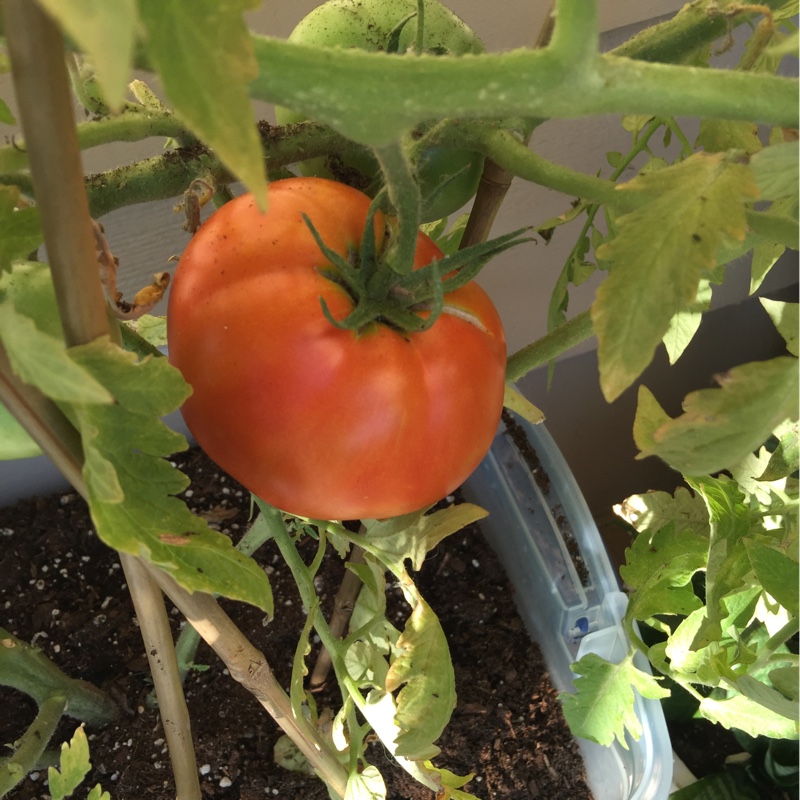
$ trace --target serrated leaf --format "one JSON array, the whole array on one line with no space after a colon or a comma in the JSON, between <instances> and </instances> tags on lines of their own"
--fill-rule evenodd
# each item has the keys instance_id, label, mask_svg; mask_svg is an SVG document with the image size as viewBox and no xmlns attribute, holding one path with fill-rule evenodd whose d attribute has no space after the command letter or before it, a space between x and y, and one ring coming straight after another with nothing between
<instances>
[{"instance_id":1,"label":"serrated leaf","mask_svg":"<svg viewBox=\"0 0 800 800\"><path fill-rule=\"evenodd\" d=\"M414 570L420 569L428 552L446 537L485 517L488 512L481 508L469 503L461 503L427 514L417 512L401 517L380 521L365 520L364 547L371 553L377 557L389 568L398 573L402 571L406 559L411 560Z\"/></svg>"},{"instance_id":2,"label":"serrated leaf","mask_svg":"<svg viewBox=\"0 0 800 800\"><path fill-rule=\"evenodd\" d=\"M212 592L247 602L272 613L272 596L265 572L253 561L234 548L229 538L210 529L206 521L192 514L183 502L174 496L188 486L188 479L163 458L187 447L183 436L171 430L158 419L178 407L190 391L178 372L163 358L146 358L138 362L135 356L102 339L69 351L74 361L110 389L115 401L112 405L73 403L70 409L80 431L85 454L84 477L87 486L91 514L101 540L120 551L144 557L170 574L187 590Z\"/></svg>"},{"instance_id":3,"label":"serrated leaf","mask_svg":"<svg viewBox=\"0 0 800 800\"><path fill-rule=\"evenodd\" d=\"M683 401L683 415L673 419L664 414L650 392L641 386L633 437L641 451L639 458L656 455L685 475L712 474L737 463L748 453L756 450L780 423L798 418L798 362L796 358L787 356L760 362L753 362L736 367L716 378L721 387L691 392Z\"/></svg>"},{"instance_id":4,"label":"serrated leaf","mask_svg":"<svg viewBox=\"0 0 800 800\"><path fill-rule=\"evenodd\" d=\"M383 800L386 796L386 787L382 776L375 766L369 765L359 772L355 771L349 773L345 793L344 800Z\"/></svg>"},{"instance_id":5,"label":"serrated leaf","mask_svg":"<svg viewBox=\"0 0 800 800\"><path fill-rule=\"evenodd\" d=\"M572 665L572 671L578 675L574 682L576 694L563 693L559 695L566 720L575 735L608 747L616 740L627 750L626 731L637 741L642 732L642 723L635 714L634 688L644 697L658 699L669 696L669 691L661 687L654 677L643 672L634 665L630 655L618 664L611 663L591 652Z\"/></svg>"},{"instance_id":6,"label":"serrated leaf","mask_svg":"<svg viewBox=\"0 0 800 800\"><path fill-rule=\"evenodd\" d=\"M753 540L745 540L744 544L749 558L758 580L767 592L794 616L798 617L798 576L800 572L797 562L792 559L784 552L776 548L770 547Z\"/></svg>"},{"instance_id":7,"label":"serrated leaf","mask_svg":"<svg viewBox=\"0 0 800 800\"><path fill-rule=\"evenodd\" d=\"M591 310L597 340L602 391L609 402L619 396L641 373L650 362L674 315L695 301L700 279L715 266L718 248L725 239L743 240L746 234L745 201L759 194L753 177L747 166L721 154L697 153L691 157L670 167L643 175L617 187L619 191L644 194L649 198L640 208L619 218L617 235L598 249L596 256L610 262L609 275L599 288Z\"/></svg>"},{"instance_id":8,"label":"serrated leaf","mask_svg":"<svg viewBox=\"0 0 800 800\"><path fill-rule=\"evenodd\" d=\"M663 342L665 346L670 364L674 364L682 354L693 338L701 323L703 313L710 308L712 296L711 282L703 279L698 284L697 296L694 303L690 306L676 313L669 322L669 327L663 338Z\"/></svg>"},{"instance_id":9,"label":"serrated leaf","mask_svg":"<svg viewBox=\"0 0 800 800\"><path fill-rule=\"evenodd\" d=\"M247 87L258 71L248 30L241 13L258 5L254 0L232 0L223 4L213 0L140 0L140 11L147 33L146 40L148 52L160 75L166 92L178 116L214 150L222 161L264 204L266 182L264 161Z\"/></svg>"},{"instance_id":10,"label":"serrated leaf","mask_svg":"<svg viewBox=\"0 0 800 800\"><path fill-rule=\"evenodd\" d=\"M0 228L3 232L0 242L0 272L8 271L13 261L25 259L40 246L43 240L38 209L34 207L19 209L15 208L19 200L19 189L15 186L0 186Z\"/></svg>"},{"instance_id":11,"label":"serrated leaf","mask_svg":"<svg viewBox=\"0 0 800 800\"><path fill-rule=\"evenodd\" d=\"M109 792L103 791L100 784L96 784L92 789L88 795L87 800L111 800Z\"/></svg>"},{"instance_id":12,"label":"serrated leaf","mask_svg":"<svg viewBox=\"0 0 800 800\"><path fill-rule=\"evenodd\" d=\"M0 306L0 338L6 350L14 373L23 381L39 389L54 400L69 402L103 403L110 404L113 400L112 395L83 368L72 360L63 341L39 330L30 318L17 312L10 304L6 303Z\"/></svg>"},{"instance_id":13,"label":"serrated leaf","mask_svg":"<svg viewBox=\"0 0 800 800\"><path fill-rule=\"evenodd\" d=\"M439 750L433 743L438 739L449 720L456 703L455 679L447 641L438 618L424 599L417 594L416 602L397 643L399 654L392 664L386 677L385 690L396 694L397 709L394 721L401 731L396 740L396 754L416 761L433 758Z\"/></svg>"},{"instance_id":14,"label":"serrated leaf","mask_svg":"<svg viewBox=\"0 0 800 800\"><path fill-rule=\"evenodd\" d=\"M503 405L523 418L532 424L538 424L543 422L545 418L544 413L535 406L514 387L507 384L505 387Z\"/></svg>"},{"instance_id":15,"label":"serrated leaf","mask_svg":"<svg viewBox=\"0 0 800 800\"><path fill-rule=\"evenodd\" d=\"M669 660L669 669L673 672L678 673L692 681L698 680L694 675L700 667L708 662L709 655L708 648L694 649L693 644L705 617L705 608L698 608L686 617L677 627L669 637L664 649L664 654Z\"/></svg>"},{"instance_id":16,"label":"serrated leaf","mask_svg":"<svg viewBox=\"0 0 800 800\"><path fill-rule=\"evenodd\" d=\"M657 614L674 614L687 615L702 605L694 592L691 581L693 575L706 565L708 545L707 539L689 530L677 531L670 525L652 534L645 533L637 535L631 547L626 550L626 564L619 569L624 581L635 590L631 596L627 614L631 618L647 620Z\"/></svg>"},{"instance_id":17,"label":"serrated leaf","mask_svg":"<svg viewBox=\"0 0 800 800\"><path fill-rule=\"evenodd\" d=\"M798 148L796 142L781 142L770 146L753 155L750 161L750 166L755 177L762 200L776 200L784 198L791 198L796 204L799 194L798 183L800 179L800 168L798 158Z\"/></svg>"},{"instance_id":18,"label":"serrated leaf","mask_svg":"<svg viewBox=\"0 0 800 800\"><path fill-rule=\"evenodd\" d=\"M699 708L701 714L708 719L729 729L733 728L743 731L753 737L762 736L778 739L794 739L798 737L798 724L768 709L743 695L738 694L724 700L719 700L708 697L702 699Z\"/></svg>"},{"instance_id":19,"label":"serrated leaf","mask_svg":"<svg viewBox=\"0 0 800 800\"><path fill-rule=\"evenodd\" d=\"M709 153L722 152L730 150L741 150L747 153L757 153L763 146L758 135L758 126L751 122L740 120L702 119L699 133L695 143L695 148L702 148Z\"/></svg>"},{"instance_id":20,"label":"serrated leaf","mask_svg":"<svg viewBox=\"0 0 800 800\"><path fill-rule=\"evenodd\" d=\"M633 495L614 508L615 513L641 532L648 530L657 531L671 524L677 532L688 530L702 536L707 536L709 529L708 514L704 503L700 497L691 493L686 487L678 486L673 495L662 491L650 491L645 494Z\"/></svg>"},{"instance_id":21,"label":"serrated leaf","mask_svg":"<svg viewBox=\"0 0 800 800\"><path fill-rule=\"evenodd\" d=\"M70 795L80 784L91 768L88 741L82 725L76 729L70 742L62 745L59 765L60 769L48 767L48 787L52 800L62 800Z\"/></svg>"},{"instance_id":22,"label":"serrated leaf","mask_svg":"<svg viewBox=\"0 0 800 800\"><path fill-rule=\"evenodd\" d=\"M789 303L763 298L759 298L762 305L770 317L779 333L785 341L789 352L796 356L800 355L800 348L798 348L798 327L800 320L798 313L799 303Z\"/></svg>"},{"instance_id":23,"label":"serrated leaf","mask_svg":"<svg viewBox=\"0 0 800 800\"><path fill-rule=\"evenodd\" d=\"M60 26L90 58L107 104L113 109L118 109L123 100L129 79L133 57L133 51L138 25L136 0L115 0L114 4L102 0L41 0L41 4Z\"/></svg>"}]
</instances>

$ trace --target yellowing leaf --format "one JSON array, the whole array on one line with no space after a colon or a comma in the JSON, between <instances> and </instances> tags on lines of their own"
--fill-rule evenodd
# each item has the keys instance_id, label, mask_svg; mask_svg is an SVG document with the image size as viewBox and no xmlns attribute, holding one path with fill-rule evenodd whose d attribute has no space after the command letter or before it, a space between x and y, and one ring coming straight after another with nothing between
<instances>
[{"instance_id":1,"label":"yellowing leaf","mask_svg":"<svg viewBox=\"0 0 800 800\"><path fill-rule=\"evenodd\" d=\"M760 297L760 302L769 315L778 331L785 341L789 352L796 356L800 355L800 350L798 346L798 327L800 319L798 315L798 303L787 303Z\"/></svg>"},{"instance_id":2,"label":"yellowing leaf","mask_svg":"<svg viewBox=\"0 0 800 800\"><path fill-rule=\"evenodd\" d=\"M400 689L396 697L397 707L395 722L401 730L396 741L396 753L413 760L431 759L439 750L433 743L441 734L456 704L455 680L446 638L436 615L421 596L417 596L415 606L397 643L400 654L392 664L386 678L386 688L390 693Z\"/></svg>"},{"instance_id":3,"label":"yellowing leaf","mask_svg":"<svg viewBox=\"0 0 800 800\"><path fill-rule=\"evenodd\" d=\"M60 770L53 767L48 767L48 789L53 800L62 800L72 794L82 781L91 768L88 741L82 725L76 729L70 743L65 742L61 747Z\"/></svg>"},{"instance_id":4,"label":"yellowing leaf","mask_svg":"<svg viewBox=\"0 0 800 800\"><path fill-rule=\"evenodd\" d=\"M737 120L705 119L701 121L699 134L695 143L695 147L701 147L708 152L721 152L729 150L741 150L748 153L755 153L763 147L758 135L758 127L755 123Z\"/></svg>"},{"instance_id":5,"label":"yellowing leaf","mask_svg":"<svg viewBox=\"0 0 800 800\"><path fill-rule=\"evenodd\" d=\"M140 11L146 30L146 43L149 54L161 77L167 94L177 113L198 136L215 151L224 164L259 197L265 197L265 167L247 87L258 72L250 37L241 12L258 4L252 0L233 0L223 3L212 0L140 0Z\"/></svg>"},{"instance_id":6,"label":"yellowing leaf","mask_svg":"<svg viewBox=\"0 0 800 800\"><path fill-rule=\"evenodd\" d=\"M648 197L641 207L617 219L617 235L599 247L596 255L609 263L609 276L599 288L592 309L592 319L598 342L601 387L607 400L612 402L632 383L649 363L657 346L664 336L674 315L696 301L699 282L716 264L717 249L725 239L743 240L746 233L745 200L758 194L753 176L747 166L722 154L697 153L685 161L638 177L618 187L620 191L639 193Z\"/></svg>"},{"instance_id":7,"label":"yellowing leaf","mask_svg":"<svg viewBox=\"0 0 800 800\"><path fill-rule=\"evenodd\" d=\"M656 455L685 475L707 475L732 466L760 446L777 426L787 420L796 420L798 415L798 361L795 357L784 356L766 361L741 365L718 377L720 388L700 390L689 394L683 402L684 414L673 419L664 413L651 393L642 387L639 394L639 405L634 426L634 438L640 450L639 458Z\"/></svg>"}]
</instances>

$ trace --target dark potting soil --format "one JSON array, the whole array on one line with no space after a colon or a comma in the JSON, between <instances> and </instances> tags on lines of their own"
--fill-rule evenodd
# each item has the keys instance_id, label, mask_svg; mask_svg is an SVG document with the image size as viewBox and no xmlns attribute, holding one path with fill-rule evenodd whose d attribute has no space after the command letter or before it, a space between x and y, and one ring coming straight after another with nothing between
<instances>
[{"instance_id":1,"label":"dark potting soil","mask_svg":"<svg viewBox=\"0 0 800 800\"><path fill-rule=\"evenodd\" d=\"M110 693L121 708L119 720L100 729L87 728L93 768L77 798L99 781L115 800L168 800L175 797L167 751L157 711L149 701L151 687L146 657L116 554L98 540L82 499L67 493L27 501L0 511L0 624L26 642L34 642L69 675L86 679ZM417 579L423 595L438 614L449 641L455 669L458 705L438 745L443 749L435 763L459 774L476 774L466 789L484 800L582 800L590 798L576 744L567 727L540 652L530 640L517 613L507 577L478 529L473 527L448 538L431 553ZM281 731L246 690L232 680L213 652L202 643L195 661L208 669L190 673L186 688L203 795L210 798L249 800L268 797L325 800L328 792L316 778L286 770L273 763L273 747ZM224 607L269 661L281 684L288 686L297 634L306 620L293 582L275 550L268 543L256 555L269 574L275 597L276 618L267 623L262 613L250 606L222 601ZM215 527L238 540L248 523L250 496L195 449L174 459L177 465L193 479L186 501ZM35 716L35 704L23 695L0 686L0 742L14 742ZM386 779L389 800L432 800L433 794L392 764L378 742L368 755ZM47 797L46 769L25 779L9 796L15 800ZM325 563L319 577L319 590L331 603L344 569L337 557ZM52 744L69 739L78 722L65 718ZM392 592L397 625L407 612L398 589ZM172 616L177 633L180 615L173 609Z\"/></svg>"}]
</instances>

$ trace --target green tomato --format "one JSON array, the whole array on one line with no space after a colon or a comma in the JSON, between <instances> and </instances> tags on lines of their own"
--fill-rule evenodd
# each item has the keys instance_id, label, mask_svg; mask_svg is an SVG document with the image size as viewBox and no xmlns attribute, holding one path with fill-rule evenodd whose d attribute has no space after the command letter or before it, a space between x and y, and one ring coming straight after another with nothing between
<instances>
[{"instance_id":1,"label":"green tomato","mask_svg":"<svg viewBox=\"0 0 800 800\"><path fill-rule=\"evenodd\" d=\"M297 26L288 38L292 42L328 47L351 47L372 51L386 51L391 48L391 33L418 8L415 0L329 0L309 13ZM422 221L426 222L442 218L458 210L475 195L483 167L483 156L469 151L432 147L423 153L417 164L417 175L423 200ZM425 0L424 50L430 53L460 55L481 53L485 49L477 35L459 18L437 0ZM365 150L359 155L343 159L335 155L307 160L297 165L301 175L331 178L374 194L380 173L378 162ZM396 43L397 53L403 53L415 42L416 24L412 17L403 28ZM284 125L306 121L303 114L280 107L275 109L278 123Z\"/></svg>"}]
</instances>

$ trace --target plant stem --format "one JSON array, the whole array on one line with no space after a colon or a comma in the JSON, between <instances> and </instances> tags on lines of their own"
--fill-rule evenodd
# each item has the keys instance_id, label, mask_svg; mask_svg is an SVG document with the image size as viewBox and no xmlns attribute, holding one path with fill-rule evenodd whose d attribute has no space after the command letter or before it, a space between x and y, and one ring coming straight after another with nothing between
<instances>
[{"instance_id":1,"label":"plant stem","mask_svg":"<svg viewBox=\"0 0 800 800\"><path fill-rule=\"evenodd\" d=\"M162 593L139 558L120 552L120 560L129 588L142 635L158 700L159 710L172 764L177 800L199 800L201 796L199 777L191 735L191 723L178 669L174 644Z\"/></svg>"},{"instance_id":2,"label":"plant stem","mask_svg":"<svg viewBox=\"0 0 800 800\"><path fill-rule=\"evenodd\" d=\"M66 713L70 716L93 725L103 725L117 718L119 710L108 694L86 682L69 677L63 672L38 648L25 643L4 629L0 627L0 684L10 687L28 695L40 706L50 697L56 694L65 697Z\"/></svg>"},{"instance_id":3,"label":"plant stem","mask_svg":"<svg viewBox=\"0 0 800 800\"><path fill-rule=\"evenodd\" d=\"M60 693L48 697L40 703L37 715L28 729L21 738L12 757L0 759L0 797L4 797L28 774L35 769L63 714L66 704L66 697Z\"/></svg>"},{"instance_id":4,"label":"plant stem","mask_svg":"<svg viewBox=\"0 0 800 800\"><path fill-rule=\"evenodd\" d=\"M234 679L250 691L294 742L318 774L339 797L344 797L347 781L347 772L339 762L327 743L305 719L296 719L292 712L290 699L275 678L263 654L252 645L223 610L214 598L207 594L187 592L165 573L146 562L145 567L161 588L223 661Z\"/></svg>"},{"instance_id":5,"label":"plant stem","mask_svg":"<svg viewBox=\"0 0 800 800\"><path fill-rule=\"evenodd\" d=\"M343 578L334 600L334 606L329 625L331 633L336 639L341 639L353 612L362 584L361 580L356 573L346 568ZM309 680L309 688L313 691L319 688L326 682L332 662L330 652L323 646L319 653ZM356 565L364 563L364 550L356 545L353 545L349 559L349 564Z\"/></svg>"},{"instance_id":6,"label":"plant stem","mask_svg":"<svg viewBox=\"0 0 800 800\"><path fill-rule=\"evenodd\" d=\"M413 268L420 218L420 191L412 173L411 166L399 140L374 150L381 168L388 191L389 199L397 214L397 229L389 245L390 250L387 254L387 261L394 270L401 274L409 273Z\"/></svg>"},{"instance_id":7,"label":"plant stem","mask_svg":"<svg viewBox=\"0 0 800 800\"><path fill-rule=\"evenodd\" d=\"M586 310L526 347L518 351L508 358L506 370L506 383L512 383L518 380L532 370L549 362L578 344L590 338L593 334L593 329L590 310Z\"/></svg>"}]
</instances>

